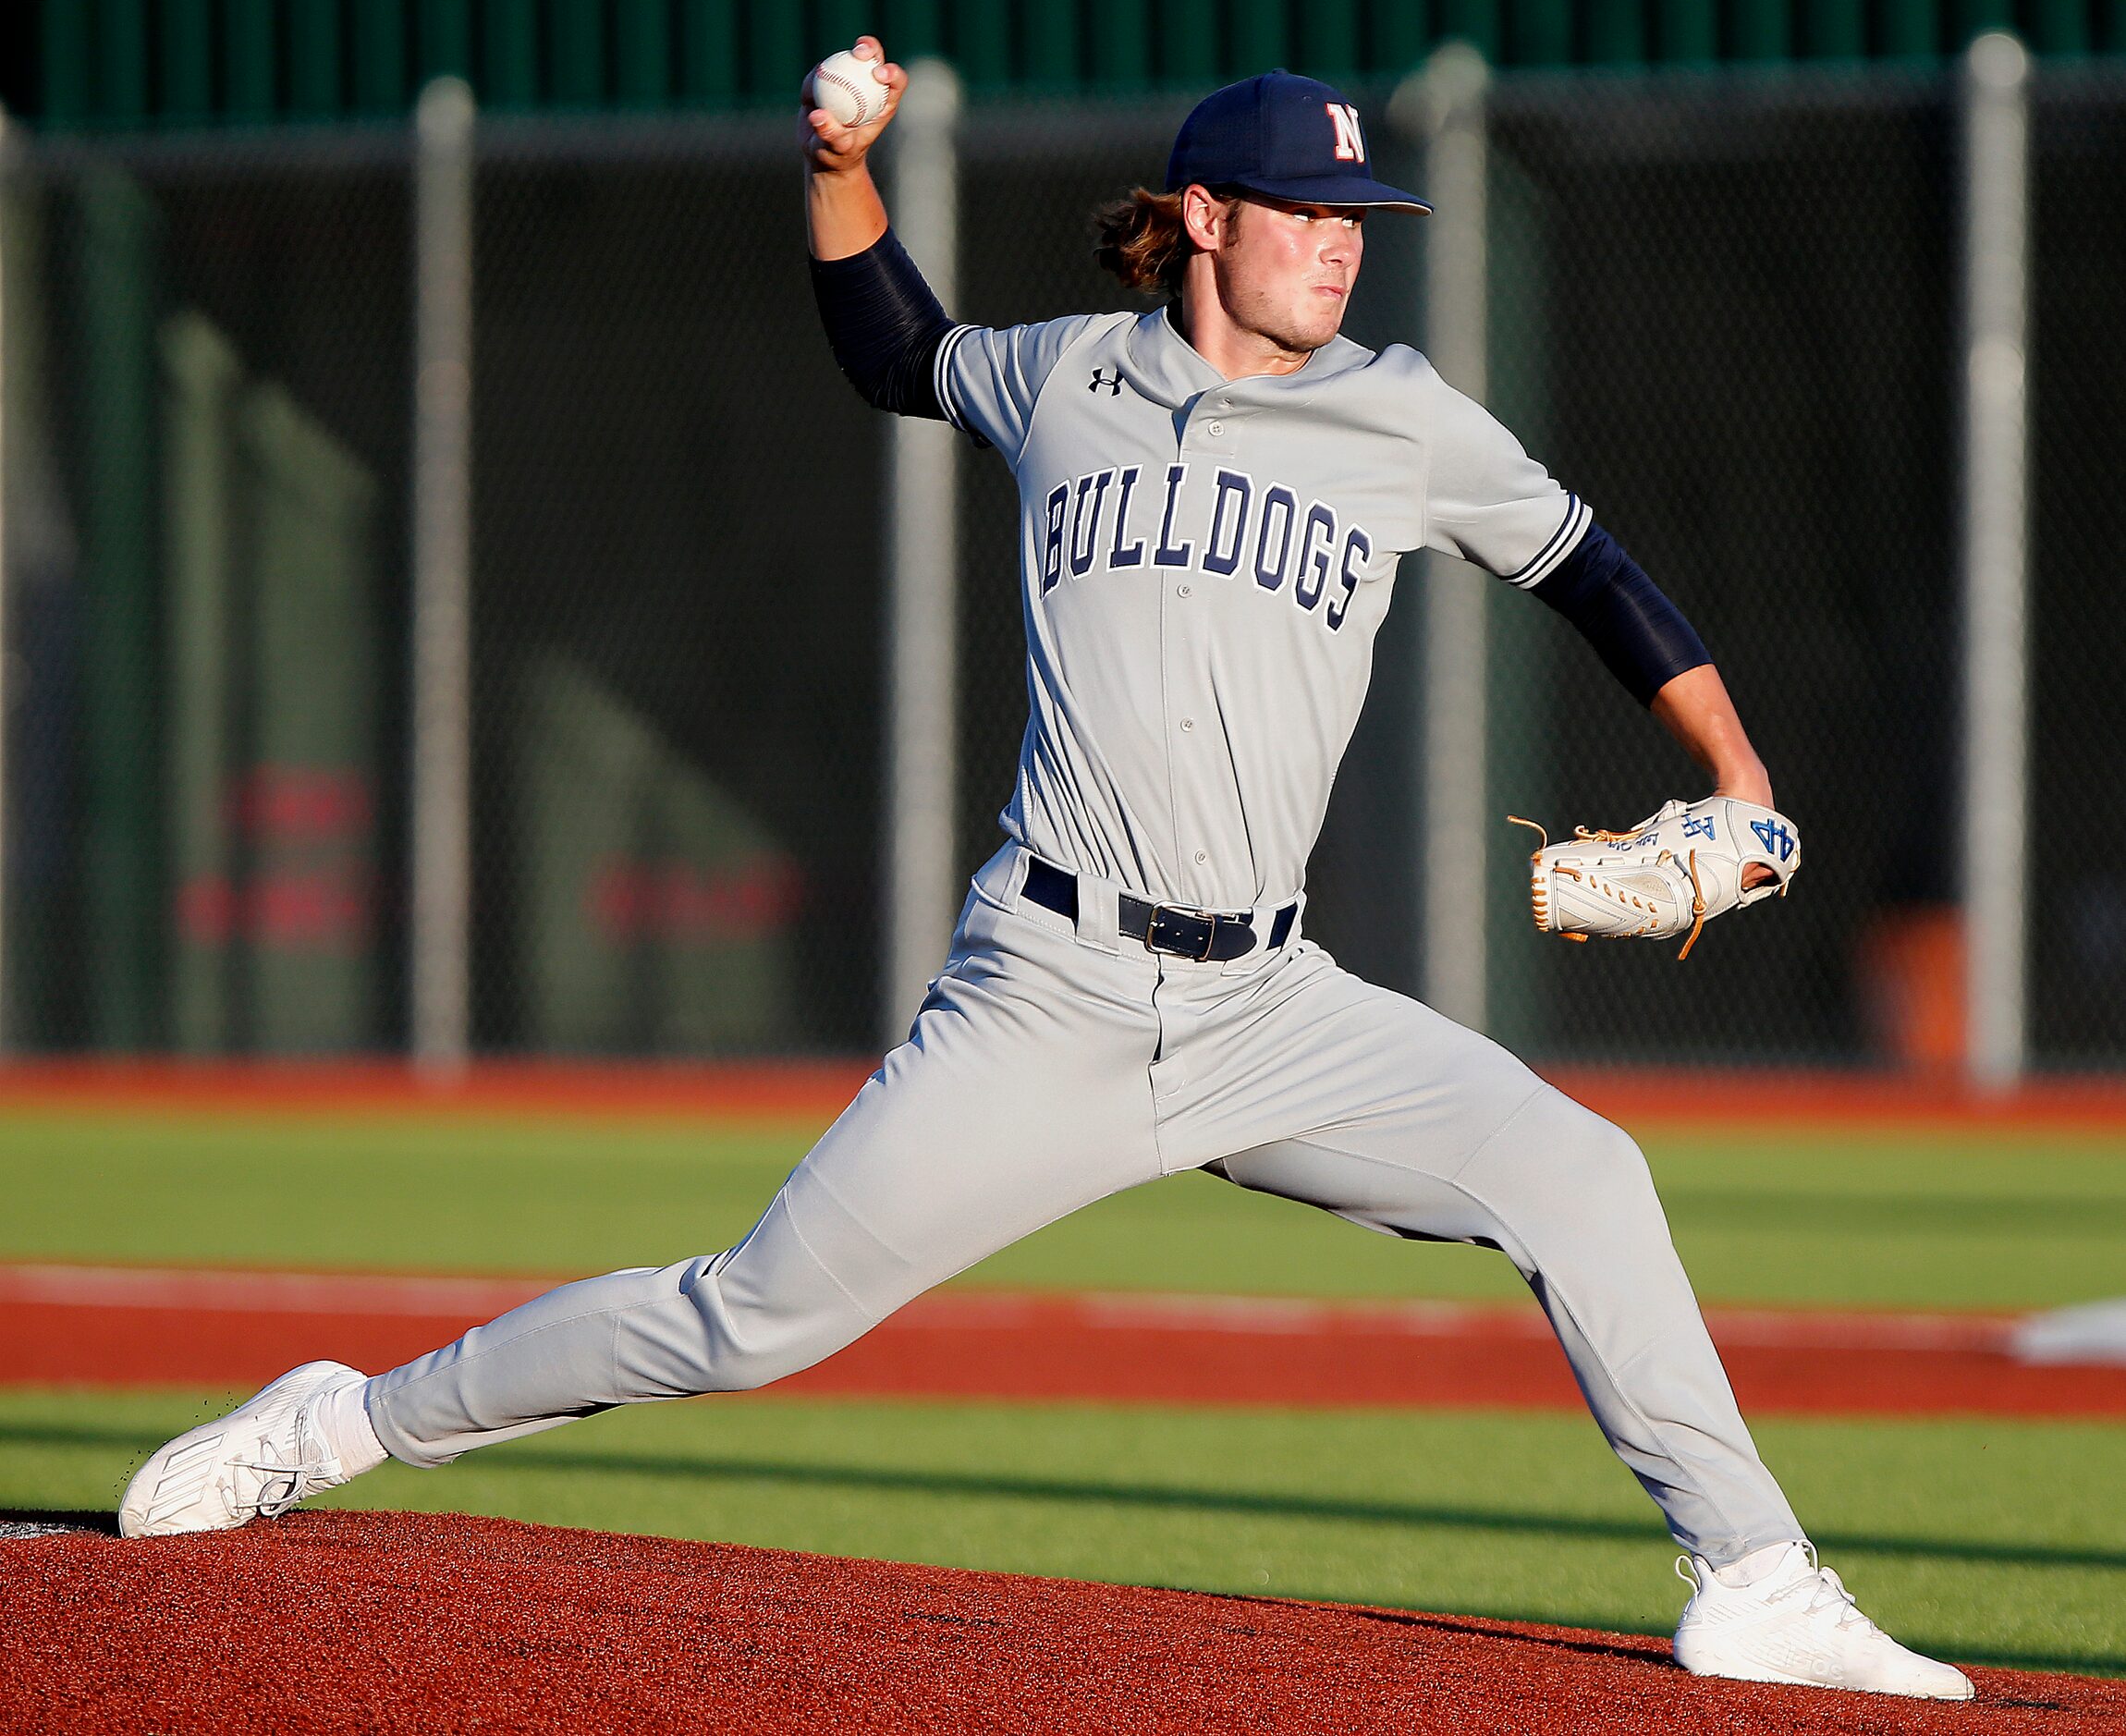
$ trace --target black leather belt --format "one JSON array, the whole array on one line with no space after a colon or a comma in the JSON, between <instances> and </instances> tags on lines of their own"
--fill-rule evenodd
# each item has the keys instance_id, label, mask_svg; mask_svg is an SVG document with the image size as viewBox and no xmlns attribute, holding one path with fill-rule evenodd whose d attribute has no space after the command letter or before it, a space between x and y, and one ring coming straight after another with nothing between
<instances>
[{"instance_id":1,"label":"black leather belt","mask_svg":"<svg viewBox=\"0 0 2126 1736\"><path fill-rule=\"evenodd\" d=\"M1204 962L1225 961L1243 956L1254 948L1256 937L1251 915L1199 911L1173 906L1155 905L1124 893L1118 895L1118 931L1154 951ZM1079 910L1076 875L1031 855L1022 893L1033 901L1075 922ZM1270 950L1281 947L1289 937L1299 909L1296 900L1276 911L1266 945Z\"/></svg>"}]
</instances>

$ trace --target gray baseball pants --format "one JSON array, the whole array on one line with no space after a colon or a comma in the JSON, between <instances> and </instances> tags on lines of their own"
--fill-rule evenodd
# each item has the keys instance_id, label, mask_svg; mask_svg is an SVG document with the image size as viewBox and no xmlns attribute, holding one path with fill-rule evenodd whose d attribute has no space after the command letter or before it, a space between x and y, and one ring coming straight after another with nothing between
<instances>
[{"instance_id":1,"label":"gray baseball pants","mask_svg":"<svg viewBox=\"0 0 2126 1736\"><path fill-rule=\"evenodd\" d=\"M1803 1532L1752 1443L1678 1257L1642 1155L1629 1136L1539 1080L1505 1050L1416 1002L1358 980L1305 940L1217 965L1173 959L1117 936L1114 887L1081 878L1077 924L1018 897L1025 855L1009 845L978 874L951 952L910 1033L796 1169L738 1247L661 1269L627 1270L559 1288L370 1383L370 1420L392 1456L422 1467L620 1404L758 1388L828 1357L924 1290L1066 1214L1118 1191L1191 1168L1322 1208L1390 1235L1494 1245L1518 1266L1546 1310L1597 1423L1686 1547L1718 1566Z\"/></svg>"}]
</instances>

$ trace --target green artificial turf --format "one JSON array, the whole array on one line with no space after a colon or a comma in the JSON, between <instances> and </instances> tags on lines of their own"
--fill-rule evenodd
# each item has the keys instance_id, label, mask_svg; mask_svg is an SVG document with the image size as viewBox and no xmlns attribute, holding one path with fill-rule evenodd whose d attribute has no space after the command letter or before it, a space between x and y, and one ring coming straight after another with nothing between
<instances>
[{"instance_id":1,"label":"green artificial turf","mask_svg":"<svg viewBox=\"0 0 2126 1736\"><path fill-rule=\"evenodd\" d=\"M335 1498L971 1566L1665 1630L1682 1598L1652 1510L1584 1417L801 1401L765 1398L641 1408L481 1454L441 1474L388 1467ZM808 1142L801 1135L630 1122L42 1114L0 1124L0 1258L568 1273L666 1261L726 1245L741 1234ZM2126 1293L2126 1141L1737 1136L1647 1142L1680 1248L1704 1297L1725 1303L2020 1308ZM1869 1610L1904 1637L1973 1661L2126 1671L2126 1428L2097 1424L1775 1422L1758 1427L1768 1459ZM1189 1175L1102 1203L976 1267L970 1279L991 1284L1356 1296L1521 1296L1520 1281L1497 1255L1374 1237L1325 1215ZM131 1464L163 1438L236 1398L0 1392L0 1507L110 1509Z\"/></svg>"},{"instance_id":2,"label":"green artificial turf","mask_svg":"<svg viewBox=\"0 0 2126 1736\"><path fill-rule=\"evenodd\" d=\"M576 1273L671 1261L726 1246L741 1235L808 1143L799 1134L566 1119L549 1121L18 1114L0 1126L0 1258L230 1263L292 1266ZM1680 1246L1703 1297L1717 1302L2013 1309L2126 1293L2126 1142L2088 1138L1763 1135L1647 1142ZM996 1285L1358 1296L1522 1296L1519 1279L1497 1255L1371 1236L1326 1215L1190 1174L1093 1206L974 1268L968 1280Z\"/></svg>"},{"instance_id":3,"label":"green artificial turf","mask_svg":"<svg viewBox=\"0 0 2126 1736\"><path fill-rule=\"evenodd\" d=\"M475 1511L566 1524L981 1568L1544 1620L1665 1632L1685 1595L1654 1511L1584 1417L1498 1413L1267 1411L722 1399L631 1409L474 1456L441 1473L389 1466L325 1498L336 1505ZM1965 1661L2126 1674L2126 1433L2105 1425L1999 1421L1784 1421L1761 1425L1759 1441L1824 1550L1873 1615L1908 1642ZM226 1402L195 1396L0 1393L0 1509L110 1509L133 1464L162 1439Z\"/></svg>"}]
</instances>

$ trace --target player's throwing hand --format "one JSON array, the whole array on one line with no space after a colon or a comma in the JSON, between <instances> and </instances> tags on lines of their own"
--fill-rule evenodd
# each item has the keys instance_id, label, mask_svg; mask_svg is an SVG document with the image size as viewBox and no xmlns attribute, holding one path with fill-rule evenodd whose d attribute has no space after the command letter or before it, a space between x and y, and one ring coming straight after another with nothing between
<instances>
[{"instance_id":1,"label":"player's throwing hand","mask_svg":"<svg viewBox=\"0 0 2126 1736\"><path fill-rule=\"evenodd\" d=\"M832 173L852 169L861 162L896 111L909 81L905 69L888 61L877 37L860 36L852 49L829 56L807 75L800 95L807 110L802 114L800 144L809 165L816 170ZM878 94L865 88L866 83L879 87Z\"/></svg>"}]
</instances>

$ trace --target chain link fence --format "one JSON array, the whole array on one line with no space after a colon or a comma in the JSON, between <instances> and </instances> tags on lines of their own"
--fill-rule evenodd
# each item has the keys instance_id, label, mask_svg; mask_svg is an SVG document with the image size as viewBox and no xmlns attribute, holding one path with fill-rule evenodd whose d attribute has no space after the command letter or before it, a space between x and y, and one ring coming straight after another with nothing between
<instances>
[{"instance_id":1,"label":"chain link fence","mask_svg":"<svg viewBox=\"0 0 2126 1736\"><path fill-rule=\"evenodd\" d=\"M2034 1051L2044 1063L2114 1067L2126 1056L2126 869L2115 841L2126 821L2126 620L2116 605L2121 549L2126 547L2126 495L2119 483L2126 454L2126 346L2120 329L2121 284L2126 282L2126 201L2120 198L2120 167L2126 164L2126 76L2116 69L2042 75L2034 90L2034 550L2033 554L2034 848L2031 1001Z\"/></svg>"},{"instance_id":2,"label":"chain link fence","mask_svg":"<svg viewBox=\"0 0 2126 1736\"><path fill-rule=\"evenodd\" d=\"M489 1048L655 1054L861 1048L876 1026L881 676L881 429L837 376L813 314L788 125L489 134L478 172L474 331L476 1043Z\"/></svg>"},{"instance_id":3,"label":"chain link fence","mask_svg":"<svg viewBox=\"0 0 2126 1736\"><path fill-rule=\"evenodd\" d=\"M1497 1033L1536 1058L1937 1062L1955 1038L1958 670L1955 91L1946 77L1870 73L1505 79L1490 105L1493 403L1679 601L1711 644L1811 853L1790 900L1712 931L1684 966L1654 947L1568 948L1530 930L1513 809L1558 824L1626 824L1699 778L1547 610L1500 589L1492 601L1495 861L1485 902ZM396 133L20 151L5 207L7 632L6 1034L15 1047L284 1053L393 1050L404 1045L410 160ZM474 332L474 1042L483 1052L687 1055L865 1049L881 996L884 428L837 377L813 318L788 123L741 119L483 127L478 165ZM2034 1036L2041 1065L2117 1065L2126 1054L2126 886L2105 847L2126 798L2108 579L2126 347L2117 336L2126 80L2046 72L2037 81ZM998 324L1126 302L1089 257L1092 208L1159 173L1184 102L971 112L962 129L959 317ZM1409 567L1312 874L1309 930L1357 971L1407 990L1419 981L1415 565ZM958 853L969 868L994 849L1026 708L1011 483L995 453L962 458ZM1364 343L1422 338L1423 223L1376 221L1350 332ZM1379 90L1362 92L1385 178L1422 186L1421 154L1386 125Z\"/></svg>"},{"instance_id":4,"label":"chain link fence","mask_svg":"<svg viewBox=\"0 0 2126 1736\"><path fill-rule=\"evenodd\" d=\"M408 369L408 153L395 137L327 148L242 141L108 153L37 152L13 165L5 202L7 644L6 1013L10 1037L25 1048L366 1050L391 1042L398 996L397 863Z\"/></svg>"},{"instance_id":5,"label":"chain link fence","mask_svg":"<svg viewBox=\"0 0 2126 1736\"><path fill-rule=\"evenodd\" d=\"M1870 76L1536 81L1501 88L1491 109L1494 406L1670 593L1706 640L1805 846L1807 867L1788 901L1711 929L1687 964L1652 945L1563 948L1522 927L1496 943L1501 1030L1535 1052L1589 1058L1852 1059L1899 1043L1894 1000L1957 886L1957 583L1953 379L1958 192L1951 92L1942 82ZM1550 823L1626 826L1672 795L1700 795L1704 777L1558 622L1504 599L1494 614L1498 799ZM1522 862L1505 850L1492 906L1508 905Z\"/></svg>"}]
</instances>

